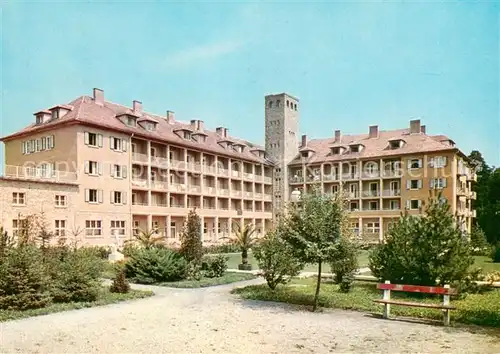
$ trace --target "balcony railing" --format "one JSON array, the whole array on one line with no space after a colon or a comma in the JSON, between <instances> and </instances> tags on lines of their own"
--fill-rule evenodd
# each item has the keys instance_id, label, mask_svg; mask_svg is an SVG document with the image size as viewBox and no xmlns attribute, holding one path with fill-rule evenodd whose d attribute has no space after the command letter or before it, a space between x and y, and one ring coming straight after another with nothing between
<instances>
[{"instance_id":1,"label":"balcony railing","mask_svg":"<svg viewBox=\"0 0 500 354\"><path fill-rule=\"evenodd\" d=\"M152 156L151 159L151 164L153 164L166 167L169 165L169 161L168 158L164 157L156 156Z\"/></svg>"},{"instance_id":2,"label":"balcony railing","mask_svg":"<svg viewBox=\"0 0 500 354\"><path fill-rule=\"evenodd\" d=\"M470 197L471 199L476 200L477 198L477 192L473 191L472 190Z\"/></svg>"},{"instance_id":3,"label":"balcony railing","mask_svg":"<svg viewBox=\"0 0 500 354\"><path fill-rule=\"evenodd\" d=\"M206 173L208 173L215 174L216 170L214 166L206 165L201 166L203 167L203 171Z\"/></svg>"},{"instance_id":4,"label":"balcony railing","mask_svg":"<svg viewBox=\"0 0 500 354\"><path fill-rule=\"evenodd\" d=\"M458 196L467 196L467 189L461 188L457 188L456 192Z\"/></svg>"},{"instance_id":5,"label":"balcony railing","mask_svg":"<svg viewBox=\"0 0 500 354\"><path fill-rule=\"evenodd\" d=\"M323 175L323 181L338 181L340 176L337 174L327 174Z\"/></svg>"},{"instance_id":6,"label":"balcony railing","mask_svg":"<svg viewBox=\"0 0 500 354\"><path fill-rule=\"evenodd\" d=\"M362 211L380 211L380 208L378 207L376 208L364 207L363 206Z\"/></svg>"},{"instance_id":7,"label":"balcony railing","mask_svg":"<svg viewBox=\"0 0 500 354\"><path fill-rule=\"evenodd\" d=\"M191 171L200 172L201 172L202 168L201 164L197 162L189 162L191 163L187 163L187 169Z\"/></svg>"},{"instance_id":8,"label":"balcony railing","mask_svg":"<svg viewBox=\"0 0 500 354\"><path fill-rule=\"evenodd\" d=\"M255 177L255 181L259 182L262 181L262 175L260 174L256 174Z\"/></svg>"},{"instance_id":9,"label":"balcony railing","mask_svg":"<svg viewBox=\"0 0 500 354\"><path fill-rule=\"evenodd\" d=\"M345 180L359 179L359 173L357 172L353 172L355 173L343 173L342 175L342 179Z\"/></svg>"},{"instance_id":10,"label":"balcony railing","mask_svg":"<svg viewBox=\"0 0 500 354\"><path fill-rule=\"evenodd\" d=\"M264 176L263 179L264 183L272 183L272 177Z\"/></svg>"},{"instance_id":11,"label":"balcony railing","mask_svg":"<svg viewBox=\"0 0 500 354\"><path fill-rule=\"evenodd\" d=\"M54 170L52 168L32 167L6 165L5 167L4 176L8 178L24 179L31 180L40 180L54 182L77 182L77 173L73 172L68 172L64 171Z\"/></svg>"},{"instance_id":12,"label":"balcony railing","mask_svg":"<svg viewBox=\"0 0 500 354\"><path fill-rule=\"evenodd\" d=\"M224 168L218 168L217 170L217 174L221 176L229 176L229 170Z\"/></svg>"},{"instance_id":13,"label":"balcony railing","mask_svg":"<svg viewBox=\"0 0 500 354\"><path fill-rule=\"evenodd\" d=\"M184 208L184 203L179 202L175 201L173 201L170 203L170 207L179 208Z\"/></svg>"},{"instance_id":14,"label":"balcony railing","mask_svg":"<svg viewBox=\"0 0 500 354\"><path fill-rule=\"evenodd\" d=\"M379 197L380 195L380 191L376 190L370 190L366 191L366 190L362 192L362 196L365 197Z\"/></svg>"},{"instance_id":15,"label":"balcony railing","mask_svg":"<svg viewBox=\"0 0 500 354\"><path fill-rule=\"evenodd\" d=\"M384 207L383 210L386 211L400 211L401 209L400 205L399 207Z\"/></svg>"},{"instance_id":16,"label":"balcony railing","mask_svg":"<svg viewBox=\"0 0 500 354\"><path fill-rule=\"evenodd\" d=\"M175 183L171 183L169 187L169 190L173 192L185 192L186 190L186 185L184 184Z\"/></svg>"},{"instance_id":17,"label":"balcony railing","mask_svg":"<svg viewBox=\"0 0 500 354\"><path fill-rule=\"evenodd\" d=\"M272 199L272 195L266 194L264 196L264 200L269 201L273 200Z\"/></svg>"},{"instance_id":18,"label":"balcony railing","mask_svg":"<svg viewBox=\"0 0 500 354\"><path fill-rule=\"evenodd\" d=\"M253 173L245 172L244 171L244 175L243 173L245 179L252 180L254 180L254 175Z\"/></svg>"},{"instance_id":19,"label":"balcony railing","mask_svg":"<svg viewBox=\"0 0 500 354\"><path fill-rule=\"evenodd\" d=\"M159 202L153 202L151 206L156 207L168 207L168 203L165 201L161 201Z\"/></svg>"},{"instance_id":20,"label":"balcony railing","mask_svg":"<svg viewBox=\"0 0 500 354\"><path fill-rule=\"evenodd\" d=\"M241 177L241 172L237 170L232 170L231 173L232 177Z\"/></svg>"},{"instance_id":21,"label":"balcony railing","mask_svg":"<svg viewBox=\"0 0 500 354\"><path fill-rule=\"evenodd\" d=\"M132 153L132 161L135 162L147 163L148 161L148 155L146 154L136 153Z\"/></svg>"},{"instance_id":22,"label":"balcony railing","mask_svg":"<svg viewBox=\"0 0 500 354\"><path fill-rule=\"evenodd\" d=\"M378 178L380 177L380 174L378 170L376 171L367 171L362 173L362 177L363 179Z\"/></svg>"},{"instance_id":23,"label":"balcony railing","mask_svg":"<svg viewBox=\"0 0 500 354\"><path fill-rule=\"evenodd\" d=\"M255 199L262 199L262 193L255 193L254 196Z\"/></svg>"},{"instance_id":24,"label":"balcony railing","mask_svg":"<svg viewBox=\"0 0 500 354\"><path fill-rule=\"evenodd\" d=\"M382 173L382 177L385 178L398 178L402 176L402 171L400 170L384 170Z\"/></svg>"},{"instance_id":25,"label":"balcony railing","mask_svg":"<svg viewBox=\"0 0 500 354\"><path fill-rule=\"evenodd\" d=\"M321 181L321 176L319 175L309 175L306 180L308 181L306 182L317 182Z\"/></svg>"},{"instance_id":26,"label":"balcony railing","mask_svg":"<svg viewBox=\"0 0 500 354\"><path fill-rule=\"evenodd\" d=\"M289 182L290 183L302 183L304 182L304 178L300 176L292 176L294 177L290 177Z\"/></svg>"},{"instance_id":27,"label":"balcony railing","mask_svg":"<svg viewBox=\"0 0 500 354\"><path fill-rule=\"evenodd\" d=\"M199 185L192 185L188 186L188 188L189 192L200 193L201 191L201 186Z\"/></svg>"},{"instance_id":28,"label":"balcony railing","mask_svg":"<svg viewBox=\"0 0 500 354\"><path fill-rule=\"evenodd\" d=\"M168 182L166 181L162 181L156 180L158 181L152 181L151 184L151 188L158 189L167 189L168 185Z\"/></svg>"},{"instance_id":29,"label":"balcony railing","mask_svg":"<svg viewBox=\"0 0 500 354\"><path fill-rule=\"evenodd\" d=\"M132 185L135 186L143 188L147 188L148 187L148 183L147 179L137 178L132 178Z\"/></svg>"},{"instance_id":30,"label":"balcony railing","mask_svg":"<svg viewBox=\"0 0 500 354\"><path fill-rule=\"evenodd\" d=\"M347 198L359 198L359 191L353 191L355 192L349 191L348 191L345 193Z\"/></svg>"},{"instance_id":31,"label":"balcony railing","mask_svg":"<svg viewBox=\"0 0 500 354\"><path fill-rule=\"evenodd\" d=\"M253 192L249 191L244 191L243 193L245 197L251 197L253 196Z\"/></svg>"},{"instance_id":32,"label":"balcony railing","mask_svg":"<svg viewBox=\"0 0 500 354\"><path fill-rule=\"evenodd\" d=\"M227 196L229 195L229 189L218 188L217 190L218 194L218 195Z\"/></svg>"},{"instance_id":33,"label":"balcony railing","mask_svg":"<svg viewBox=\"0 0 500 354\"><path fill-rule=\"evenodd\" d=\"M176 159L172 159L169 164L171 169L184 169L186 168L186 164L185 161Z\"/></svg>"},{"instance_id":34,"label":"balcony railing","mask_svg":"<svg viewBox=\"0 0 500 354\"><path fill-rule=\"evenodd\" d=\"M399 196L401 195L401 190L395 190L389 189L391 190L383 190L382 194L384 197L388 197Z\"/></svg>"},{"instance_id":35,"label":"balcony railing","mask_svg":"<svg viewBox=\"0 0 500 354\"><path fill-rule=\"evenodd\" d=\"M242 191L240 190L232 190L231 194L233 195L231 196L240 196L242 195Z\"/></svg>"},{"instance_id":36,"label":"balcony railing","mask_svg":"<svg viewBox=\"0 0 500 354\"><path fill-rule=\"evenodd\" d=\"M217 192L216 191L215 187L204 187L204 193L213 195Z\"/></svg>"}]
</instances>

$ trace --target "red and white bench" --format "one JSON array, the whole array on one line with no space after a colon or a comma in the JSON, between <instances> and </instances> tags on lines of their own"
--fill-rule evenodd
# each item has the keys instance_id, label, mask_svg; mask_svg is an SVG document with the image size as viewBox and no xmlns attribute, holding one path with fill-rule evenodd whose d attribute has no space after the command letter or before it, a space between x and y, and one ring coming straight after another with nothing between
<instances>
[{"instance_id":1,"label":"red and white bench","mask_svg":"<svg viewBox=\"0 0 500 354\"><path fill-rule=\"evenodd\" d=\"M450 305L450 296L459 294L458 293L457 289L452 288L448 285L444 285L444 287L433 286L417 286L413 285L391 284L389 280L384 283L377 284L377 289L384 290L383 299L379 300L379 299L373 301L384 305L384 309L383 318L389 318L390 314L390 304L394 305L440 309L443 311L444 321L444 325L447 326L450 324L450 311L457 308L454 306ZM442 304L436 304L391 300L391 291L396 291L414 293L436 294L443 295L443 300Z\"/></svg>"}]
</instances>

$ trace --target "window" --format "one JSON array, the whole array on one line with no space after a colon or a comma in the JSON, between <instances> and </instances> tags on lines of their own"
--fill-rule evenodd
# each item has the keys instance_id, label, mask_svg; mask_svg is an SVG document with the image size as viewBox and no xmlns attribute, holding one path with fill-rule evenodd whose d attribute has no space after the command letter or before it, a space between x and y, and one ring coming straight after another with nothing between
<instances>
[{"instance_id":1,"label":"window","mask_svg":"<svg viewBox=\"0 0 500 354\"><path fill-rule=\"evenodd\" d=\"M54 234L55 236L64 237L66 236L66 220L55 220L55 230Z\"/></svg>"},{"instance_id":2,"label":"window","mask_svg":"<svg viewBox=\"0 0 500 354\"><path fill-rule=\"evenodd\" d=\"M401 140L392 140L390 141L389 142L390 148L392 149L396 149L400 148L403 144L403 141Z\"/></svg>"},{"instance_id":3,"label":"window","mask_svg":"<svg viewBox=\"0 0 500 354\"><path fill-rule=\"evenodd\" d=\"M400 209L400 205L399 201L392 200L391 202L390 200L390 210L398 210Z\"/></svg>"},{"instance_id":4,"label":"window","mask_svg":"<svg viewBox=\"0 0 500 354\"><path fill-rule=\"evenodd\" d=\"M94 189L86 189L85 192L85 201L89 203L102 203L102 190Z\"/></svg>"},{"instance_id":5,"label":"window","mask_svg":"<svg viewBox=\"0 0 500 354\"><path fill-rule=\"evenodd\" d=\"M207 224L205 221L203 229L203 233L206 234L208 233L208 229Z\"/></svg>"},{"instance_id":6,"label":"window","mask_svg":"<svg viewBox=\"0 0 500 354\"><path fill-rule=\"evenodd\" d=\"M158 234L159 230L159 222L157 221L153 221L152 226L153 232L156 234Z\"/></svg>"},{"instance_id":7,"label":"window","mask_svg":"<svg viewBox=\"0 0 500 354\"><path fill-rule=\"evenodd\" d=\"M421 206L421 200L409 200L411 201L407 201L407 205L408 209L413 210L418 210Z\"/></svg>"},{"instance_id":8,"label":"window","mask_svg":"<svg viewBox=\"0 0 500 354\"><path fill-rule=\"evenodd\" d=\"M16 237L20 236L21 232L25 231L25 230L27 226L27 220L25 219L13 219L12 222L13 227L12 228L13 236Z\"/></svg>"},{"instance_id":9,"label":"window","mask_svg":"<svg viewBox=\"0 0 500 354\"><path fill-rule=\"evenodd\" d=\"M369 204L369 210L376 210L380 209L378 207L378 202L376 201L370 201Z\"/></svg>"},{"instance_id":10,"label":"window","mask_svg":"<svg viewBox=\"0 0 500 354\"><path fill-rule=\"evenodd\" d=\"M350 223L350 229L354 232L352 233L359 234L359 222L354 222Z\"/></svg>"},{"instance_id":11,"label":"window","mask_svg":"<svg viewBox=\"0 0 500 354\"><path fill-rule=\"evenodd\" d=\"M439 168L445 167L447 162L447 158L444 156L438 156L433 158L432 158L429 163L430 167Z\"/></svg>"},{"instance_id":12,"label":"window","mask_svg":"<svg viewBox=\"0 0 500 354\"><path fill-rule=\"evenodd\" d=\"M422 180L408 180L407 183L407 189L413 190L417 190L421 188L422 188Z\"/></svg>"},{"instance_id":13,"label":"window","mask_svg":"<svg viewBox=\"0 0 500 354\"><path fill-rule=\"evenodd\" d=\"M139 234L140 228L139 226L140 224L138 220L134 220L133 223L133 234L137 236Z\"/></svg>"},{"instance_id":14,"label":"window","mask_svg":"<svg viewBox=\"0 0 500 354\"><path fill-rule=\"evenodd\" d=\"M350 151L353 153L357 153L361 150L360 149L359 145L354 145L350 146Z\"/></svg>"},{"instance_id":15,"label":"window","mask_svg":"<svg viewBox=\"0 0 500 354\"><path fill-rule=\"evenodd\" d=\"M84 134L85 142L86 145L94 147L102 147L102 142L103 138L102 134L98 134L89 132L85 132Z\"/></svg>"},{"instance_id":16,"label":"window","mask_svg":"<svg viewBox=\"0 0 500 354\"><path fill-rule=\"evenodd\" d=\"M65 195L55 195L55 206L58 207L63 207L67 206L67 200Z\"/></svg>"},{"instance_id":17,"label":"window","mask_svg":"<svg viewBox=\"0 0 500 354\"><path fill-rule=\"evenodd\" d=\"M86 236L101 236L102 234L102 224L101 220L86 220Z\"/></svg>"},{"instance_id":18,"label":"window","mask_svg":"<svg viewBox=\"0 0 500 354\"><path fill-rule=\"evenodd\" d=\"M358 211L358 202L350 202L350 211Z\"/></svg>"},{"instance_id":19,"label":"window","mask_svg":"<svg viewBox=\"0 0 500 354\"><path fill-rule=\"evenodd\" d=\"M124 236L125 234L125 221L121 220L112 220L111 223L110 227L111 231L111 235L115 235Z\"/></svg>"},{"instance_id":20,"label":"window","mask_svg":"<svg viewBox=\"0 0 500 354\"><path fill-rule=\"evenodd\" d=\"M127 151L127 142L125 139L121 139L114 137L110 137L110 149L116 151L123 151L123 152Z\"/></svg>"},{"instance_id":21,"label":"window","mask_svg":"<svg viewBox=\"0 0 500 354\"><path fill-rule=\"evenodd\" d=\"M171 222L170 226L170 230L171 238L176 238L176 233L177 227L176 229L176 224L175 222Z\"/></svg>"},{"instance_id":22,"label":"window","mask_svg":"<svg viewBox=\"0 0 500 354\"><path fill-rule=\"evenodd\" d=\"M115 178L127 178L127 167L124 165L118 165L114 164L116 165L111 165L111 176Z\"/></svg>"},{"instance_id":23,"label":"window","mask_svg":"<svg viewBox=\"0 0 500 354\"><path fill-rule=\"evenodd\" d=\"M40 124L43 123L43 116L44 115L40 114L36 116L36 124Z\"/></svg>"},{"instance_id":24,"label":"window","mask_svg":"<svg viewBox=\"0 0 500 354\"><path fill-rule=\"evenodd\" d=\"M25 205L26 200L25 197L25 193L17 192L13 192L13 195L12 204L17 205Z\"/></svg>"},{"instance_id":25,"label":"window","mask_svg":"<svg viewBox=\"0 0 500 354\"><path fill-rule=\"evenodd\" d=\"M127 116L125 120L125 124L132 127L136 127L136 118L131 116Z\"/></svg>"},{"instance_id":26,"label":"window","mask_svg":"<svg viewBox=\"0 0 500 354\"><path fill-rule=\"evenodd\" d=\"M276 103L276 107L280 107L280 100L277 100Z\"/></svg>"},{"instance_id":27,"label":"window","mask_svg":"<svg viewBox=\"0 0 500 354\"><path fill-rule=\"evenodd\" d=\"M112 190L110 199L112 204L121 204L125 205L127 201L126 198L126 194L125 192L117 191L113 191Z\"/></svg>"},{"instance_id":28,"label":"window","mask_svg":"<svg viewBox=\"0 0 500 354\"><path fill-rule=\"evenodd\" d=\"M411 169L418 169L422 167L422 160L420 159L410 159L412 160L408 160L408 168Z\"/></svg>"},{"instance_id":29,"label":"window","mask_svg":"<svg viewBox=\"0 0 500 354\"><path fill-rule=\"evenodd\" d=\"M366 224L366 231L370 233L379 233L380 229L380 225L379 222L370 222Z\"/></svg>"},{"instance_id":30,"label":"window","mask_svg":"<svg viewBox=\"0 0 500 354\"><path fill-rule=\"evenodd\" d=\"M51 111L51 115L52 119L58 119L59 117L59 109L55 109Z\"/></svg>"},{"instance_id":31,"label":"window","mask_svg":"<svg viewBox=\"0 0 500 354\"><path fill-rule=\"evenodd\" d=\"M433 189L441 189L445 188L447 184L446 182L447 182L446 178L435 178L430 180L430 188Z\"/></svg>"},{"instance_id":32,"label":"window","mask_svg":"<svg viewBox=\"0 0 500 354\"><path fill-rule=\"evenodd\" d=\"M102 175L102 164L96 161L85 161L85 173L93 176Z\"/></svg>"},{"instance_id":33,"label":"window","mask_svg":"<svg viewBox=\"0 0 500 354\"><path fill-rule=\"evenodd\" d=\"M191 132L185 131L184 132L183 137L188 140L191 139Z\"/></svg>"},{"instance_id":34,"label":"window","mask_svg":"<svg viewBox=\"0 0 500 354\"><path fill-rule=\"evenodd\" d=\"M271 101L269 101L268 106L270 108L274 107L273 106L273 102Z\"/></svg>"}]
</instances>

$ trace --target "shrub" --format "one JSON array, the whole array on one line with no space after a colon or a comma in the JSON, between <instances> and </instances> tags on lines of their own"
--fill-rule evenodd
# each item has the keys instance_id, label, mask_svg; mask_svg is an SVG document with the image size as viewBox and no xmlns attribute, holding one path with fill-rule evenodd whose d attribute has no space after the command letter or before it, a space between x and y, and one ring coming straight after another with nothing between
<instances>
[{"instance_id":1,"label":"shrub","mask_svg":"<svg viewBox=\"0 0 500 354\"><path fill-rule=\"evenodd\" d=\"M59 259L53 259L50 265L50 271L52 279L52 287L51 291L54 302L88 302L96 300L101 286L100 280L103 264L96 251L92 249L81 248L74 251L70 251L66 253L61 252Z\"/></svg>"},{"instance_id":2,"label":"shrub","mask_svg":"<svg viewBox=\"0 0 500 354\"><path fill-rule=\"evenodd\" d=\"M130 290L130 285L127 280L126 277L125 270L123 267L121 270L117 272L116 276L113 281L110 287L110 292L115 293L128 293Z\"/></svg>"},{"instance_id":3,"label":"shrub","mask_svg":"<svg viewBox=\"0 0 500 354\"><path fill-rule=\"evenodd\" d=\"M228 244L214 245L203 247L203 250L204 254L210 254L229 253L236 253L241 252L240 248L238 245L231 243L226 243Z\"/></svg>"},{"instance_id":4,"label":"shrub","mask_svg":"<svg viewBox=\"0 0 500 354\"><path fill-rule=\"evenodd\" d=\"M292 247L282 238L282 233L285 232L283 225L279 225L274 231L268 233L254 249L253 252L259 266L260 271L259 275L265 279L269 287L273 290L280 284L285 284L289 282L292 277L298 275L305 265L295 257Z\"/></svg>"},{"instance_id":5,"label":"shrub","mask_svg":"<svg viewBox=\"0 0 500 354\"><path fill-rule=\"evenodd\" d=\"M106 246L93 246L91 247L86 247L87 251L91 253L95 253L96 256L102 259L107 260L111 252L110 248Z\"/></svg>"},{"instance_id":6,"label":"shrub","mask_svg":"<svg viewBox=\"0 0 500 354\"><path fill-rule=\"evenodd\" d=\"M386 242L376 247L370 254L370 267L372 274L381 281L389 280L393 283L400 283L418 285L430 285L462 282L471 275L470 266L474 263L469 243L457 226L447 204L439 202L438 199L431 199L423 216L410 216L406 214L401 217L396 225L390 228L386 236Z\"/></svg>"},{"instance_id":7,"label":"shrub","mask_svg":"<svg viewBox=\"0 0 500 354\"><path fill-rule=\"evenodd\" d=\"M353 286L354 278L354 273L349 273L344 275L338 284L339 284L339 288L340 292L346 293L350 292Z\"/></svg>"},{"instance_id":8,"label":"shrub","mask_svg":"<svg viewBox=\"0 0 500 354\"><path fill-rule=\"evenodd\" d=\"M344 277L352 279L354 274L358 268L358 258L359 250L358 246L355 242L348 239L342 236L337 244L337 246L332 255L332 259L330 263L332 273L334 273L334 280L336 284L342 284Z\"/></svg>"},{"instance_id":9,"label":"shrub","mask_svg":"<svg viewBox=\"0 0 500 354\"><path fill-rule=\"evenodd\" d=\"M492 249L491 254L492 262L496 263L500 263L500 243L499 241Z\"/></svg>"},{"instance_id":10,"label":"shrub","mask_svg":"<svg viewBox=\"0 0 500 354\"><path fill-rule=\"evenodd\" d=\"M215 278L222 277L225 273L227 269L227 262L229 258L223 255L216 255L214 256L204 256L202 260L202 270L205 277L211 278Z\"/></svg>"},{"instance_id":11,"label":"shrub","mask_svg":"<svg viewBox=\"0 0 500 354\"><path fill-rule=\"evenodd\" d=\"M125 266L127 277L131 278L140 283L149 284L157 282L164 282L180 280L184 277L186 266L186 261L180 254L170 249L164 248L151 247L136 250L131 255Z\"/></svg>"},{"instance_id":12,"label":"shrub","mask_svg":"<svg viewBox=\"0 0 500 354\"><path fill-rule=\"evenodd\" d=\"M184 277L188 280L193 280L197 281L201 280L201 279L203 275L202 270L202 266L199 262L195 261L192 261L187 264Z\"/></svg>"},{"instance_id":13,"label":"shrub","mask_svg":"<svg viewBox=\"0 0 500 354\"><path fill-rule=\"evenodd\" d=\"M25 310L29 309L42 308L48 305L51 300L49 289L50 280L47 275L43 262L43 258L42 251L34 246L24 246L6 250L0 262L0 309Z\"/></svg>"},{"instance_id":14,"label":"shrub","mask_svg":"<svg viewBox=\"0 0 500 354\"><path fill-rule=\"evenodd\" d=\"M195 261L200 262L203 255L202 243L201 238L201 220L194 209L189 212L187 220L185 227L181 236L181 243L180 252L188 262Z\"/></svg>"},{"instance_id":15,"label":"shrub","mask_svg":"<svg viewBox=\"0 0 500 354\"><path fill-rule=\"evenodd\" d=\"M126 242L128 243L125 243L121 251L121 252L124 256L125 257L130 257L132 254L138 247L131 242Z\"/></svg>"}]
</instances>

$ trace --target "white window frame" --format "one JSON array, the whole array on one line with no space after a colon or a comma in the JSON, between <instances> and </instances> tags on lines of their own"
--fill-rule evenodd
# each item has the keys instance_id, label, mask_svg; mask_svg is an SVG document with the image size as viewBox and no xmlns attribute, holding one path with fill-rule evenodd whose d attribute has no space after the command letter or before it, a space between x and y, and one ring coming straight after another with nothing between
<instances>
[{"instance_id":1,"label":"white window frame","mask_svg":"<svg viewBox=\"0 0 500 354\"><path fill-rule=\"evenodd\" d=\"M134 220L133 223L133 233L134 235L138 235L140 230L140 222L138 220Z\"/></svg>"},{"instance_id":2,"label":"white window frame","mask_svg":"<svg viewBox=\"0 0 500 354\"><path fill-rule=\"evenodd\" d=\"M13 219L12 222L12 233L14 237L18 237L19 235L19 231L20 231L26 228L27 224L27 220L25 219Z\"/></svg>"},{"instance_id":3,"label":"white window frame","mask_svg":"<svg viewBox=\"0 0 500 354\"><path fill-rule=\"evenodd\" d=\"M412 190L418 190L422 188L422 180L420 179L414 179L412 180L408 180L407 183L407 189ZM417 187L413 187L413 183L411 183L415 181L417 181Z\"/></svg>"},{"instance_id":4,"label":"white window frame","mask_svg":"<svg viewBox=\"0 0 500 354\"><path fill-rule=\"evenodd\" d=\"M102 198L103 196L102 195L103 191L99 189L86 189L85 192L85 200L87 203L94 204L98 204L103 202ZM93 198L94 192L96 196L96 198Z\"/></svg>"},{"instance_id":5,"label":"white window frame","mask_svg":"<svg viewBox=\"0 0 500 354\"><path fill-rule=\"evenodd\" d=\"M432 178L430 182L430 188L433 189L442 189L446 188L447 184L447 179L445 178Z\"/></svg>"},{"instance_id":6,"label":"white window frame","mask_svg":"<svg viewBox=\"0 0 500 354\"><path fill-rule=\"evenodd\" d=\"M67 207L67 196L65 195L55 195L54 202L55 202L55 206L60 208L63 207Z\"/></svg>"},{"instance_id":7,"label":"white window frame","mask_svg":"<svg viewBox=\"0 0 500 354\"><path fill-rule=\"evenodd\" d=\"M85 173L91 176L98 176L102 175L102 163L101 163L97 161L85 161L84 164Z\"/></svg>"},{"instance_id":8,"label":"white window frame","mask_svg":"<svg viewBox=\"0 0 500 354\"><path fill-rule=\"evenodd\" d=\"M127 194L126 192L118 191L111 191L110 200L111 204L118 205L126 205L127 203Z\"/></svg>"},{"instance_id":9,"label":"white window frame","mask_svg":"<svg viewBox=\"0 0 500 354\"><path fill-rule=\"evenodd\" d=\"M84 132L84 140L86 145L90 147L97 148L101 148L103 145L103 135L98 133L90 132ZM94 141L95 138L95 143Z\"/></svg>"},{"instance_id":10,"label":"white window frame","mask_svg":"<svg viewBox=\"0 0 500 354\"><path fill-rule=\"evenodd\" d=\"M25 206L26 204L26 193L22 192L13 192L12 195L12 205L17 206Z\"/></svg>"},{"instance_id":11,"label":"white window frame","mask_svg":"<svg viewBox=\"0 0 500 354\"><path fill-rule=\"evenodd\" d=\"M54 236L59 237L66 237L66 220L55 220L54 223Z\"/></svg>"},{"instance_id":12,"label":"white window frame","mask_svg":"<svg viewBox=\"0 0 500 354\"><path fill-rule=\"evenodd\" d=\"M111 219L110 224L111 235L114 236L115 234L119 236L125 236L126 234L126 222L123 220L112 220Z\"/></svg>"},{"instance_id":13,"label":"white window frame","mask_svg":"<svg viewBox=\"0 0 500 354\"><path fill-rule=\"evenodd\" d=\"M400 210L401 206L400 201L396 200L392 200L389 202L390 210ZM394 208L394 205L397 205L397 208Z\"/></svg>"},{"instance_id":14,"label":"white window frame","mask_svg":"<svg viewBox=\"0 0 500 354\"><path fill-rule=\"evenodd\" d=\"M85 233L86 237L101 237L102 235L102 220L86 220L85 223Z\"/></svg>"},{"instance_id":15,"label":"white window frame","mask_svg":"<svg viewBox=\"0 0 500 354\"><path fill-rule=\"evenodd\" d=\"M379 210L379 202L377 201L369 201L368 206L369 204L369 210ZM375 203L376 207L374 208L372 208L373 203Z\"/></svg>"},{"instance_id":16,"label":"white window frame","mask_svg":"<svg viewBox=\"0 0 500 354\"><path fill-rule=\"evenodd\" d=\"M365 227L365 230L370 233L379 233L380 231L380 223L378 222L368 222Z\"/></svg>"},{"instance_id":17,"label":"white window frame","mask_svg":"<svg viewBox=\"0 0 500 354\"><path fill-rule=\"evenodd\" d=\"M407 201L407 206L409 210L418 210L420 209L422 205L422 200L412 199ZM417 202L417 207L415 208L413 204L413 202Z\"/></svg>"},{"instance_id":18,"label":"white window frame","mask_svg":"<svg viewBox=\"0 0 500 354\"><path fill-rule=\"evenodd\" d=\"M408 169L412 170L417 169L423 168L422 167L422 159L414 158L416 159L412 159L408 160ZM415 164L416 166L413 165Z\"/></svg>"}]
</instances>

